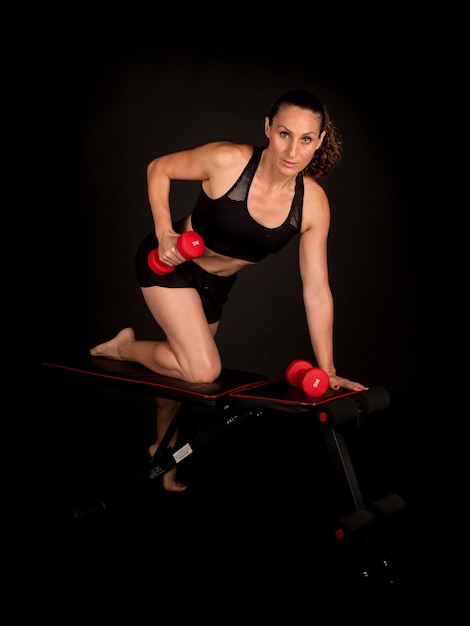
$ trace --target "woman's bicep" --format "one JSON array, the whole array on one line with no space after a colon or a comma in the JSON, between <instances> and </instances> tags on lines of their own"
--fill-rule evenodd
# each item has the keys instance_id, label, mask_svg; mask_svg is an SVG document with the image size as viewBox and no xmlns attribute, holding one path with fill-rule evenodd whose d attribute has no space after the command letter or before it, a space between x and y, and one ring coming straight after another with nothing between
<instances>
[{"instance_id":1,"label":"woman's bicep","mask_svg":"<svg viewBox=\"0 0 470 626\"><path fill-rule=\"evenodd\" d=\"M324 233L319 232L314 229L309 229L301 235L299 246L299 265L302 281L318 283L328 279L327 249L327 238Z\"/></svg>"}]
</instances>

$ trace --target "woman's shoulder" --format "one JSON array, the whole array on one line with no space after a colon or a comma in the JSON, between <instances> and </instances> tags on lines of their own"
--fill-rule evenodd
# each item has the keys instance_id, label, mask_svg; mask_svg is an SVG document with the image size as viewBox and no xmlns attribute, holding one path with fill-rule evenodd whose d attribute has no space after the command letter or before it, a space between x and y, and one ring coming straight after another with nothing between
<instances>
[{"instance_id":1,"label":"woman's shoulder","mask_svg":"<svg viewBox=\"0 0 470 626\"><path fill-rule=\"evenodd\" d=\"M229 189L232 184L238 179L253 154L254 146L247 144L238 144L226 141L221 141L208 144L203 149L207 151L203 156L205 176L203 179L203 188L206 194L213 198L219 197Z\"/></svg>"},{"instance_id":2,"label":"woman's shoulder","mask_svg":"<svg viewBox=\"0 0 470 626\"><path fill-rule=\"evenodd\" d=\"M313 178L310 176L304 176L304 193L303 212L305 219L305 224L317 219L321 216L323 216L327 219L329 219L330 208L327 194L323 187Z\"/></svg>"},{"instance_id":3,"label":"woman's shoulder","mask_svg":"<svg viewBox=\"0 0 470 626\"><path fill-rule=\"evenodd\" d=\"M207 144L207 148L211 151L211 156L215 163L220 166L226 168L226 167L237 166L242 163L246 163L251 157L255 149L255 146L251 144L243 144L226 141L219 141Z\"/></svg>"},{"instance_id":4,"label":"woman's shoulder","mask_svg":"<svg viewBox=\"0 0 470 626\"><path fill-rule=\"evenodd\" d=\"M303 175L304 193L307 198L311 198L313 200L324 200L327 196L325 189L323 187L316 179L309 175Z\"/></svg>"}]
</instances>

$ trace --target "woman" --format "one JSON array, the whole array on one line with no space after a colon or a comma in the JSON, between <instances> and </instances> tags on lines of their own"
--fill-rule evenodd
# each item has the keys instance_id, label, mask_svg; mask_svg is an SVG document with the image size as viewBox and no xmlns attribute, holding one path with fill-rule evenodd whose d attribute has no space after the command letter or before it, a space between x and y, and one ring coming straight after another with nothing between
<instances>
[{"instance_id":1,"label":"woman","mask_svg":"<svg viewBox=\"0 0 470 626\"><path fill-rule=\"evenodd\" d=\"M143 241L136 256L137 275L146 304L167 338L162 341L137 340L132 328L122 329L114 338L91 349L92 356L136 362L159 374L193 382L210 383L220 375L222 365L215 338L224 305L240 270L280 250L295 236L299 234L299 260L305 310L310 338L317 366L327 372L331 389L365 390L363 384L338 376L333 357L333 331L334 305L328 277L327 244L330 221L330 210L327 194L316 180L325 176L341 160L341 142L324 106L314 94L303 90L293 90L279 97L265 119L266 148L221 141L155 158L147 168L148 195L155 228ZM170 186L173 180L201 181L201 190L192 213L173 223L169 204ZM148 448L152 457L181 403L172 400L157 399L157 441ZM187 261L177 249L179 234L193 230L202 237L205 249L201 256ZM149 267L148 254L157 248L160 261L175 268L169 273L160 276ZM176 468L163 476L164 488L169 491L184 491L187 486L177 481ZM176 433L170 445L176 442Z\"/></svg>"}]
</instances>

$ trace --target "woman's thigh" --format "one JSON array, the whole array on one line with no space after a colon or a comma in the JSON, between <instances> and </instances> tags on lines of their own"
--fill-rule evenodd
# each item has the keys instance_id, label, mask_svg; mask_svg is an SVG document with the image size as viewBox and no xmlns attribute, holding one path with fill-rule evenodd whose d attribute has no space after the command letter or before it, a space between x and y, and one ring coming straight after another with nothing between
<instances>
[{"instance_id":1,"label":"woman's thigh","mask_svg":"<svg viewBox=\"0 0 470 626\"><path fill-rule=\"evenodd\" d=\"M219 353L214 339L219 323L208 324L198 292L193 288L170 288L154 286L142 288L143 297L152 315L165 334L177 358L184 356L184 360L197 361L201 359L219 359Z\"/></svg>"}]
</instances>

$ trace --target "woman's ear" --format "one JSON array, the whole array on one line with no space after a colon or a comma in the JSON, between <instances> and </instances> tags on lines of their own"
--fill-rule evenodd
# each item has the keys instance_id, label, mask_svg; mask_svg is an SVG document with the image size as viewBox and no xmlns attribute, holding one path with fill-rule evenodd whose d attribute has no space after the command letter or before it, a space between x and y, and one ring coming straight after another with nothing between
<instances>
[{"instance_id":1,"label":"woman's ear","mask_svg":"<svg viewBox=\"0 0 470 626\"><path fill-rule=\"evenodd\" d=\"M269 139L270 127L269 118L267 115L265 118L265 134L268 139Z\"/></svg>"}]
</instances>

